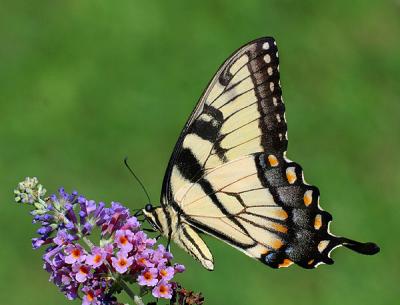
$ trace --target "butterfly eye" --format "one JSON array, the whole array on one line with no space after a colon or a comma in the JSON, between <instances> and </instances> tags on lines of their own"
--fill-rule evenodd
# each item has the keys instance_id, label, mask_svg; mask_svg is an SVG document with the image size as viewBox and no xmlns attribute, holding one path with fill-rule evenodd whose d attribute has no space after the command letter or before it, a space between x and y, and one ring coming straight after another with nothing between
<instances>
[{"instance_id":1,"label":"butterfly eye","mask_svg":"<svg viewBox=\"0 0 400 305\"><path fill-rule=\"evenodd\" d=\"M146 212L150 212L154 209L153 208L152 204L148 203L150 204L146 204L145 206L145 210Z\"/></svg>"}]
</instances>

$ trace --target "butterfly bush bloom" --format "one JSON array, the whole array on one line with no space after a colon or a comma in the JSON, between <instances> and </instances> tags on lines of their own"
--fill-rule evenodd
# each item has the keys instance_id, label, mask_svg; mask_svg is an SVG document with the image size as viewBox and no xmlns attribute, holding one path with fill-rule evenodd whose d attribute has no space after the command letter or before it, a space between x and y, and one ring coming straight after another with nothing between
<instances>
[{"instance_id":1,"label":"butterfly bush bloom","mask_svg":"<svg viewBox=\"0 0 400 305\"><path fill-rule=\"evenodd\" d=\"M121 274L125 273L132 264L133 262L133 257L128 257L128 253L120 251L120 252L117 253L116 257L111 257L112 265L115 269L115 270Z\"/></svg>"},{"instance_id":2,"label":"butterfly bush bloom","mask_svg":"<svg viewBox=\"0 0 400 305\"><path fill-rule=\"evenodd\" d=\"M165 298L170 299L172 296L172 286L166 281L160 281L158 284L152 291L153 296L157 298Z\"/></svg>"},{"instance_id":3,"label":"butterfly bush bloom","mask_svg":"<svg viewBox=\"0 0 400 305\"><path fill-rule=\"evenodd\" d=\"M139 286L141 295L150 293L157 298L172 299L170 304L190 304L184 302L174 303L179 297L184 300L182 290L177 290L180 286L172 280L176 274L185 271L184 266L179 264L171 265L172 255L163 245L155 246L156 240L148 237L146 233L140 229L140 224L137 218L131 215L128 209L119 203L113 201L110 207L106 207L105 203L89 200L75 191L68 193L63 188L59 189L57 194L45 197L46 191L36 178L27 178L19 184L14 193L16 202L28 204L34 207L31 213L33 217L33 222L41 225L37 231L38 237L32 238L32 245L34 249L45 247L43 258L43 267L50 275L50 279L69 300L80 299L83 305L95 304L112 305L119 304L114 294L125 289L138 305L137 298L126 284L136 282Z\"/></svg>"},{"instance_id":4,"label":"butterfly bush bloom","mask_svg":"<svg viewBox=\"0 0 400 305\"><path fill-rule=\"evenodd\" d=\"M86 257L86 264L94 268L97 268L103 265L105 261L107 254L107 253L104 249L97 247L93 247L91 253L91 254Z\"/></svg>"}]
</instances>

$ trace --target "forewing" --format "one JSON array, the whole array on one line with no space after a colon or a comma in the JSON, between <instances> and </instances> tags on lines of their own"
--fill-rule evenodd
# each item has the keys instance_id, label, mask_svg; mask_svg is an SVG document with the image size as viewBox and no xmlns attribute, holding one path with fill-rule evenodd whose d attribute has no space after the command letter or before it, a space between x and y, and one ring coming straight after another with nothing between
<instances>
[{"instance_id":1,"label":"forewing","mask_svg":"<svg viewBox=\"0 0 400 305\"><path fill-rule=\"evenodd\" d=\"M174 194L187 183L192 183L207 172L220 165L255 152L265 152L282 157L287 148L286 125L279 78L279 64L277 47L274 39L268 37L256 40L242 47L231 55L220 68L205 91L185 126L177 143L171 158L164 178L161 201L164 205L173 200Z\"/></svg>"}]
</instances>

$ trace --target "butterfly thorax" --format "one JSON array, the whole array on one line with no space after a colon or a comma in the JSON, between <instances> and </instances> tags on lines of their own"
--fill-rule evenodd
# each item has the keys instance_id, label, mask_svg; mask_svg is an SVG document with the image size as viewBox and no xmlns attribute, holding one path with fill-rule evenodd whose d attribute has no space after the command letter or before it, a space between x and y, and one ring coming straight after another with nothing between
<instances>
[{"instance_id":1,"label":"butterfly thorax","mask_svg":"<svg viewBox=\"0 0 400 305\"><path fill-rule=\"evenodd\" d=\"M169 240L173 241L201 263L206 269L211 270L214 268L212 255L206 244L204 242L193 227L174 209L172 205L164 205L161 207L154 208L149 205L144 209L142 210L148 221L153 227Z\"/></svg>"},{"instance_id":2,"label":"butterfly thorax","mask_svg":"<svg viewBox=\"0 0 400 305\"><path fill-rule=\"evenodd\" d=\"M148 221L155 230L159 231L163 235L168 238L172 237L175 228L177 223L177 216L175 211L169 207L153 207L145 209L142 210Z\"/></svg>"}]
</instances>

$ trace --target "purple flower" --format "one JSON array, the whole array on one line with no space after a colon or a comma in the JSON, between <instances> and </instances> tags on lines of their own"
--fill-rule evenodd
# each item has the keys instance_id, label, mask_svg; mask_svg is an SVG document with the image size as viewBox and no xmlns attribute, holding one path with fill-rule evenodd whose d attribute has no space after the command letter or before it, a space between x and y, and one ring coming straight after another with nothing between
<instances>
[{"instance_id":1,"label":"purple flower","mask_svg":"<svg viewBox=\"0 0 400 305\"><path fill-rule=\"evenodd\" d=\"M172 259L172 255L170 252L166 251L164 246L161 243L154 252L153 256L152 261L157 264L165 264L170 260Z\"/></svg>"},{"instance_id":2,"label":"purple flower","mask_svg":"<svg viewBox=\"0 0 400 305\"><path fill-rule=\"evenodd\" d=\"M84 295L82 299L82 305L98 304L97 303L97 298L94 291L90 288L89 287L85 287L81 290L84 292Z\"/></svg>"},{"instance_id":3,"label":"purple flower","mask_svg":"<svg viewBox=\"0 0 400 305\"><path fill-rule=\"evenodd\" d=\"M80 283L81 283L85 282L90 275L90 270L89 266L82 264L76 264L72 265L72 270L75 274L75 279Z\"/></svg>"},{"instance_id":4,"label":"purple flower","mask_svg":"<svg viewBox=\"0 0 400 305\"><path fill-rule=\"evenodd\" d=\"M71 284L63 288L62 290L67 298L67 299L72 300L76 299L78 296L78 285Z\"/></svg>"},{"instance_id":5,"label":"purple flower","mask_svg":"<svg viewBox=\"0 0 400 305\"><path fill-rule=\"evenodd\" d=\"M117 230L121 229L127 220L130 216L129 214L129 210L120 204L121 203L113 202L111 204L111 208L104 208L102 212L98 215L103 219L98 219L97 222L102 224L102 234L103 236L107 234L113 234Z\"/></svg>"},{"instance_id":6,"label":"purple flower","mask_svg":"<svg viewBox=\"0 0 400 305\"><path fill-rule=\"evenodd\" d=\"M133 245L129 242L132 238L133 234L131 231L127 230L117 230L115 234L115 242L116 242L118 247L125 252L129 252L133 249Z\"/></svg>"},{"instance_id":7,"label":"purple flower","mask_svg":"<svg viewBox=\"0 0 400 305\"><path fill-rule=\"evenodd\" d=\"M154 239L149 239L146 234L142 231L137 231L134 236L134 240L136 244L137 250L139 252L145 251L146 249L151 247L155 244L156 240Z\"/></svg>"},{"instance_id":8,"label":"purple flower","mask_svg":"<svg viewBox=\"0 0 400 305\"><path fill-rule=\"evenodd\" d=\"M144 286L148 286L152 287L156 285L158 282L158 269L156 268L147 268L142 271L142 273L138 276L137 280L139 285Z\"/></svg>"},{"instance_id":9,"label":"purple flower","mask_svg":"<svg viewBox=\"0 0 400 305\"><path fill-rule=\"evenodd\" d=\"M96 247L95 246L92 250L92 254L88 255L86 258L86 263L94 268L97 268L103 264L106 257L106 253L103 249Z\"/></svg>"},{"instance_id":10,"label":"purple flower","mask_svg":"<svg viewBox=\"0 0 400 305\"><path fill-rule=\"evenodd\" d=\"M44 226L43 226L37 230L37 232L39 235L46 236L52 231L52 228L50 226L46 225Z\"/></svg>"},{"instance_id":11,"label":"purple flower","mask_svg":"<svg viewBox=\"0 0 400 305\"><path fill-rule=\"evenodd\" d=\"M153 255L154 251L153 249L147 249L142 252L139 253L135 255L136 263L140 266L150 268L150 267L154 267L155 265L151 260L151 256Z\"/></svg>"},{"instance_id":12,"label":"purple flower","mask_svg":"<svg viewBox=\"0 0 400 305\"><path fill-rule=\"evenodd\" d=\"M159 272L159 276L160 276L162 280L168 281L172 279L175 273L175 271L173 267L168 266L168 267L164 265L159 265L158 268Z\"/></svg>"},{"instance_id":13,"label":"purple flower","mask_svg":"<svg viewBox=\"0 0 400 305\"><path fill-rule=\"evenodd\" d=\"M127 219L126 224L120 229L126 230L137 231L137 230L140 226L140 224L137 219L136 217L132 216Z\"/></svg>"},{"instance_id":14,"label":"purple flower","mask_svg":"<svg viewBox=\"0 0 400 305\"><path fill-rule=\"evenodd\" d=\"M86 222L86 224L85 222L83 226L82 233L84 235L89 235L91 233L93 226L90 222Z\"/></svg>"},{"instance_id":15,"label":"purple flower","mask_svg":"<svg viewBox=\"0 0 400 305\"><path fill-rule=\"evenodd\" d=\"M112 264L116 271L122 274L125 273L132 264L133 262L133 257L128 257L127 253L121 251L117 253L117 257L113 257L111 258Z\"/></svg>"},{"instance_id":16,"label":"purple flower","mask_svg":"<svg viewBox=\"0 0 400 305\"><path fill-rule=\"evenodd\" d=\"M67 275L63 274L61 276L61 281L63 285L69 285L71 283L72 279L72 278Z\"/></svg>"},{"instance_id":17,"label":"purple flower","mask_svg":"<svg viewBox=\"0 0 400 305\"><path fill-rule=\"evenodd\" d=\"M181 273L185 271L185 266L181 264L175 264L174 267L175 273Z\"/></svg>"},{"instance_id":18,"label":"purple flower","mask_svg":"<svg viewBox=\"0 0 400 305\"><path fill-rule=\"evenodd\" d=\"M53 238L53 242L57 245L65 245L69 243L74 240L74 237L65 230L59 230L55 238Z\"/></svg>"},{"instance_id":19,"label":"purple flower","mask_svg":"<svg viewBox=\"0 0 400 305\"><path fill-rule=\"evenodd\" d=\"M33 249L37 249L42 246L45 242L46 241L41 238L33 238L32 241L32 245Z\"/></svg>"},{"instance_id":20,"label":"purple flower","mask_svg":"<svg viewBox=\"0 0 400 305\"><path fill-rule=\"evenodd\" d=\"M154 287L152 291L152 295L157 298L161 298L170 299L172 298L172 289L171 284L168 283L164 281L160 281L157 286Z\"/></svg>"},{"instance_id":21,"label":"purple flower","mask_svg":"<svg viewBox=\"0 0 400 305\"><path fill-rule=\"evenodd\" d=\"M66 247L65 251L68 255L65 258L65 262L69 264L73 264L77 262L82 262L85 260L86 256L84 250L80 245L76 244L77 245L71 244Z\"/></svg>"}]
</instances>

